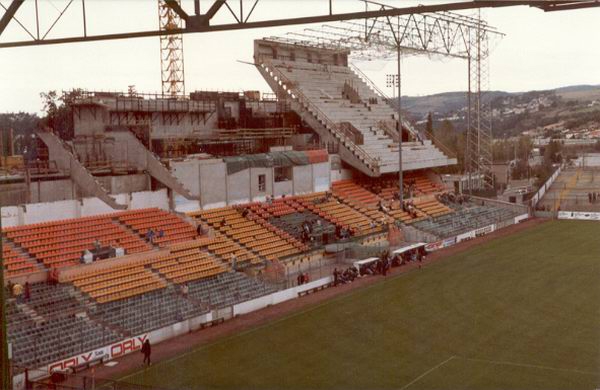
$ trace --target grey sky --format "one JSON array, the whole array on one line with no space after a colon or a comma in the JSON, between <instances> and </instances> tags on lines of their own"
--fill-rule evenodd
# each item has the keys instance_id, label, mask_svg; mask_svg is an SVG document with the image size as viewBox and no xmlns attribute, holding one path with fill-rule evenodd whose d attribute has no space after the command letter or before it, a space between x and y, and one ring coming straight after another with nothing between
<instances>
[{"instance_id":1,"label":"grey sky","mask_svg":"<svg viewBox=\"0 0 600 390\"><path fill-rule=\"evenodd\" d=\"M512 7L504 9L485 10L485 18L507 35L494 50L491 61L491 88L512 91L549 88L575 84L600 84L600 9L547 13L526 7ZM126 90L132 83L140 92L155 92L160 90L159 38L152 38L7 49L0 49L0 112L20 111L36 112L41 109L40 92L53 89L60 90L78 87L91 90ZM188 35L184 36L186 84L186 92L201 89L268 91L268 87L254 68L236 60L252 61L253 39L301 29L302 25L287 27ZM418 95L466 89L466 62L459 60L431 60L420 56L403 60L403 94ZM92 33L116 31L122 23L130 30L157 28L156 0L86 0L86 7L89 14L88 30ZM301 16L316 12L326 13L326 2L315 0L281 0L260 2L255 11L256 20L274 15ZM50 35L58 36L69 31L79 32L81 28L79 17L81 11L77 3L66 14ZM374 62L358 64L372 79L383 87L386 73L395 73L395 63ZM40 0L41 7L55 16L66 3L61 0ZM341 11L361 10L362 4L354 0L338 0L333 4ZM10 25L1 41L26 38L18 26ZM31 9L23 8L18 15L23 23L31 27ZM398 0L387 3L399 6L441 2L422 0L418 2ZM191 11L193 7L189 0L183 0L184 7ZM137 18L129 17L135 11L145 16ZM203 10L213 2L202 0ZM228 20L224 12L219 18ZM5 6L9 0L0 0Z\"/></svg>"}]
</instances>

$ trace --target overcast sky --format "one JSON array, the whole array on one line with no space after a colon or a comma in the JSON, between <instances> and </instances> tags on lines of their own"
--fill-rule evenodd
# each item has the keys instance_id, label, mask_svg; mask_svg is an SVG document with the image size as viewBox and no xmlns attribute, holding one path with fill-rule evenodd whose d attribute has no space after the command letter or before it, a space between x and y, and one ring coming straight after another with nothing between
<instances>
[{"instance_id":1,"label":"overcast sky","mask_svg":"<svg viewBox=\"0 0 600 390\"><path fill-rule=\"evenodd\" d=\"M484 15L488 22L507 35L495 48L491 57L491 88L496 90L521 91L544 89L576 84L600 84L600 8L594 9L547 13L526 6L485 10ZM59 91L78 87L90 90L126 91L128 85L135 85L139 92L160 92L159 37L149 38L4 49L0 49L0 112L22 111L37 112L41 110L40 92L54 89ZM201 89L270 91L255 68L237 61L252 61L253 39L301 30L302 25L229 32L190 34L184 36L186 92ZM156 0L86 0L85 4L88 15L88 34L158 28ZM410 57L403 60L403 95L422 95L466 89L466 63L461 60L433 60L422 57ZM261 0L251 18L258 20L273 17L293 17L327 12L327 2L322 0ZM47 37L57 37L81 32L81 0L75 0ZM357 63L376 83L384 87L386 73L395 73L396 63L377 62ZM43 35L67 2L62 0L40 0ZM16 15L35 35L33 2L26 2ZM16 23L11 23L1 38L2 42L26 39L26 34ZM358 0L335 0L335 11L357 11L365 8ZM397 6L440 3L426 0L416 1L398 0L387 2ZM219 22L232 21L225 9L217 15ZM183 0L183 7L192 14L194 8L191 0ZM202 11L206 10L213 1L201 0ZM253 1L245 0L245 10L250 9ZM0 0L6 7L10 0Z\"/></svg>"}]
</instances>

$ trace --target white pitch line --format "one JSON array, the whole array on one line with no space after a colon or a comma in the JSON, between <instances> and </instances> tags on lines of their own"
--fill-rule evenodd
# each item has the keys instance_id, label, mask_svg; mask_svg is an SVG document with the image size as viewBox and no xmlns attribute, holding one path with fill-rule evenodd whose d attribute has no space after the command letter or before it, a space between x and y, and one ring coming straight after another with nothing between
<instances>
[{"instance_id":1,"label":"white pitch line","mask_svg":"<svg viewBox=\"0 0 600 390\"><path fill-rule=\"evenodd\" d=\"M404 386L399 390L404 390L424 377L435 370L441 367L457 356L450 356L450 357L422 374L409 383Z\"/></svg>"},{"instance_id":2,"label":"white pitch line","mask_svg":"<svg viewBox=\"0 0 600 390\"><path fill-rule=\"evenodd\" d=\"M506 365L518 367L531 368L541 369L546 370L568 372L572 372L581 374L590 375L600 376L599 372L586 371L582 370L565 368L561 368L546 366L506 361L499 361L484 359L476 358L472 358L457 356L452 356L457 358L469 361L473 361L499 365Z\"/></svg>"}]
</instances>

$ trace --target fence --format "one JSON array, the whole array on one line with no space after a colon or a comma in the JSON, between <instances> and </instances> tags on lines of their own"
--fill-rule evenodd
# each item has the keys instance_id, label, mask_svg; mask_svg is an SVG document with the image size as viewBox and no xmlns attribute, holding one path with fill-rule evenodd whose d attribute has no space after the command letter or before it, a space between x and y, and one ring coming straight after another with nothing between
<instances>
[{"instance_id":1,"label":"fence","mask_svg":"<svg viewBox=\"0 0 600 390\"><path fill-rule=\"evenodd\" d=\"M563 166L559 166L558 168L550 177L539 189L533 197L532 197L530 201L530 205L533 209L542 198L546 192L554 182L560 174L562 170Z\"/></svg>"}]
</instances>

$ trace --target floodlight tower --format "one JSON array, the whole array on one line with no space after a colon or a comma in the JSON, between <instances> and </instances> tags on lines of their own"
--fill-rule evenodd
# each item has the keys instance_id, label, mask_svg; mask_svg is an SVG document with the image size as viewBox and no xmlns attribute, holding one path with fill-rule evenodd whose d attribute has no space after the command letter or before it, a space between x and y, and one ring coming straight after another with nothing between
<instances>
[{"instance_id":1,"label":"floodlight tower","mask_svg":"<svg viewBox=\"0 0 600 390\"><path fill-rule=\"evenodd\" d=\"M183 38L183 34L175 34L173 35L160 35L160 42L161 68L161 83L163 95L174 96L185 94L184 71ZM160 31L169 31L179 29L183 27L182 19L166 2L166 0L158 0L159 25ZM181 0L175 0L178 5L180 5Z\"/></svg>"}]
</instances>

